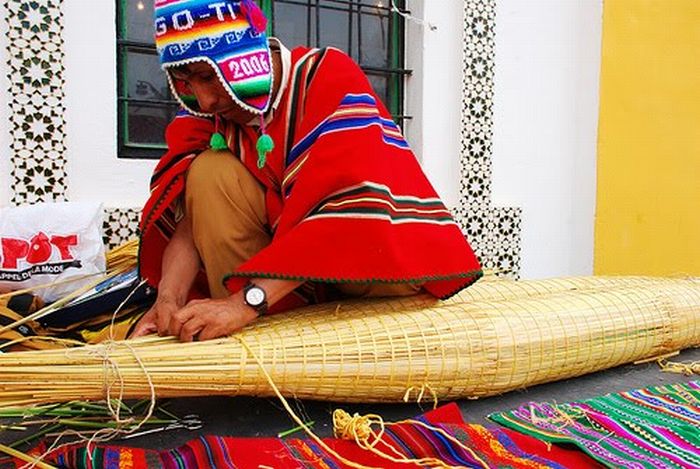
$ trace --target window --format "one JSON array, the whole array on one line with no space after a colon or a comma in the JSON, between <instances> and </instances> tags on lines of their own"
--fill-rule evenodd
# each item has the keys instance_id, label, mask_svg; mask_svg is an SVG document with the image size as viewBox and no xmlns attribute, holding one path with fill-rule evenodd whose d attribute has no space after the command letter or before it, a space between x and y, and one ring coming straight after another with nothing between
<instances>
[{"instance_id":1,"label":"window","mask_svg":"<svg viewBox=\"0 0 700 469\"><path fill-rule=\"evenodd\" d=\"M153 11L153 0L117 0L117 38L118 134L118 156L124 158L159 158L165 149L164 138L165 128L174 116L178 108L178 104L171 95L166 77L161 70L154 42Z\"/></svg>"},{"instance_id":2,"label":"window","mask_svg":"<svg viewBox=\"0 0 700 469\"><path fill-rule=\"evenodd\" d=\"M404 79L408 71L403 69L404 59L404 33L402 17L391 10L391 0L261 0L261 5L267 16L271 19L272 33L288 46L302 44L318 47L333 46L346 52L363 68L377 93L387 106L397 122L402 125ZM405 0L393 0L397 8L403 8Z\"/></svg>"},{"instance_id":3,"label":"window","mask_svg":"<svg viewBox=\"0 0 700 469\"><path fill-rule=\"evenodd\" d=\"M410 72L404 69L404 40L403 17L391 9L391 0L257 0L269 19L269 33L279 38L289 47L301 44L314 47L332 46L343 50L361 65L379 96L385 103L397 122L403 125L404 78ZM165 76L161 71L153 39L153 26L152 22L153 0L117 0L118 130L120 158L159 158L164 150L164 131L179 106L171 95ZM392 0L398 9L404 9L405 0Z\"/></svg>"}]
</instances>

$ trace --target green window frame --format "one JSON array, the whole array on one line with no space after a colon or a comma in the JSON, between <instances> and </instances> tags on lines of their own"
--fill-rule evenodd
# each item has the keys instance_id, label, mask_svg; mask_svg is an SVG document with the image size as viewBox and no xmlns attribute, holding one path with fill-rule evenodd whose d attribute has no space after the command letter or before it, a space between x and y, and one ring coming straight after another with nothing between
<instances>
[{"instance_id":1,"label":"green window frame","mask_svg":"<svg viewBox=\"0 0 700 469\"><path fill-rule=\"evenodd\" d=\"M396 121L400 126L411 117L404 114L405 79L412 72L404 67L404 17L396 11L405 12L405 0L256 0L269 19L268 34L279 37L289 48L300 44L312 47L334 46L343 50L359 63ZM178 105L165 84L165 77L156 74L157 54L153 40L153 22L145 23L145 17L152 18L152 0L116 0L117 16L117 66L118 154L119 158L146 159L158 159L165 151L164 134L165 127L177 110Z\"/></svg>"}]
</instances>

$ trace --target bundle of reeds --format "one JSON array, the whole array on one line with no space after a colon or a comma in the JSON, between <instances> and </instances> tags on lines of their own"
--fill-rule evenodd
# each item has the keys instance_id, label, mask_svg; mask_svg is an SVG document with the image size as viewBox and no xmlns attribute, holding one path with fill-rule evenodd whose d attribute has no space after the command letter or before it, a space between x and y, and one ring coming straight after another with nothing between
<instances>
[{"instance_id":1,"label":"bundle of reeds","mask_svg":"<svg viewBox=\"0 0 700 469\"><path fill-rule=\"evenodd\" d=\"M158 397L213 395L273 395L265 370L285 396L353 402L399 402L406 396L415 400L419 394L445 399L486 396L549 381L571 377L700 345L700 281L696 279L612 278L573 278L541 281L482 281L449 301L441 302L425 296L384 300L368 300L319 305L263 319L230 338L184 345L171 338L150 338L56 351L28 352L0 355L0 407L73 400L101 399L119 394L131 398L148 397L153 389Z\"/></svg>"},{"instance_id":2,"label":"bundle of reeds","mask_svg":"<svg viewBox=\"0 0 700 469\"><path fill-rule=\"evenodd\" d=\"M139 243L138 239L133 239L121 245L109 250L106 254L107 271L124 270L131 268L136 267L139 247Z\"/></svg>"}]
</instances>

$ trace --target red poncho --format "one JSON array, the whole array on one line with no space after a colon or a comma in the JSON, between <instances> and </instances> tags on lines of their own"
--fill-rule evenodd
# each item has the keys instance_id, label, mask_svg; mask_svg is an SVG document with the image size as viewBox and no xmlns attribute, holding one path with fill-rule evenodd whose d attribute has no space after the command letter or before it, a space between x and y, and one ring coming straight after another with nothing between
<instances>
[{"instance_id":1,"label":"red poncho","mask_svg":"<svg viewBox=\"0 0 700 469\"><path fill-rule=\"evenodd\" d=\"M447 298L477 280L482 274L477 260L461 231L427 179L397 126L373 91L364 73L349 57L336 49L314 50L298 48L292 52L292 70L279 107L266 130L276 144L261 171L257 166L257 129L247 126L232 125L224 130L230 149L265 187L268 218L273 235L271 244L222 279L231 292L238 291L249 278L271 278L305 280L323 283L377 282L407 282L423 284L425 290L440 298ZM153 286L158 285L163 251L174 229L172 203L183 192L186 169L198 153L207 148L213 129L212 121L182 114L171 123L166 134L169 151L158 164L151 182L152 193L143 211L140 259L141 274Z\"/></svg>"}]
</instances>

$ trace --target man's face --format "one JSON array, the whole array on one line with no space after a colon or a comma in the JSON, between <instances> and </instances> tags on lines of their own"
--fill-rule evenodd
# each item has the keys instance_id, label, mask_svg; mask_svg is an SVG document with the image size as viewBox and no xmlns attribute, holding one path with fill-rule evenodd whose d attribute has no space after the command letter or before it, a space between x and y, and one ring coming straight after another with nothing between
<instances>
[{"instance_id":1,"label":"man's face","mask_svg":"<svg viewBox=\"0 0 700 469\"><path fill-rule=\"evenodd\" d=\"M193 92L203 113L213 114L225 120L240 124L248 124L256 115L243 109L233 100L220 81L211 65L205 62L195 62L169 70L174 79L186 82Z\"/></svg>"}]
</instances>

